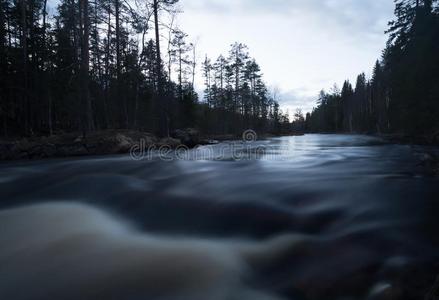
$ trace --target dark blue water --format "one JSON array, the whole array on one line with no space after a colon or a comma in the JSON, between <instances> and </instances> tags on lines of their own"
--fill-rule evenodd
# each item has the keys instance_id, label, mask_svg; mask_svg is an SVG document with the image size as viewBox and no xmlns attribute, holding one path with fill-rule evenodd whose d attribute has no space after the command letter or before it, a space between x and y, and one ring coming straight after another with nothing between
<instances>
[{"instance_id":1,"label":"dark blue water","mask_svg":"<svg viewBox=\"0 0 439 300\"><path fill-rule=\"evenodd\" d=\"M439 215L438 179L430 176L419 164L424 148L389 144L375 137L340 135L307 135L300 137L285 137L250 143L233 142L204 147L187 152L144 155L142 160L134 159L128 155L29 162L2 163L0 169L0 299L176 299L180 300L299 299L423 299L438 275Z\"/></svg>"}]
</instances>

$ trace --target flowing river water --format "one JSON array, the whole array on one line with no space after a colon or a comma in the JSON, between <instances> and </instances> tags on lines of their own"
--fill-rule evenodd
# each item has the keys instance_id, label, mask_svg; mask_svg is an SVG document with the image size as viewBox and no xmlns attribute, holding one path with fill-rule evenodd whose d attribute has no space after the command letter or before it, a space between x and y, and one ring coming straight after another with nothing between
<instances>
[{"instance_id":1,"label":"flowing river water","mask_svg":"<svg viewBox=\"0 0 439 300\"><path fill-rule=\"evenodd\" d=\"M352 135L307 135L299 137L283 137L248 143L232 142L175 153L161 153L97 157L0 163L0 299L101 299L206 300L421 299L434 283L439 271L439 190L438 179L424 172L420 164L424 148L411 146L389 144L378 138Z\"/></svg>"}]
</instances>

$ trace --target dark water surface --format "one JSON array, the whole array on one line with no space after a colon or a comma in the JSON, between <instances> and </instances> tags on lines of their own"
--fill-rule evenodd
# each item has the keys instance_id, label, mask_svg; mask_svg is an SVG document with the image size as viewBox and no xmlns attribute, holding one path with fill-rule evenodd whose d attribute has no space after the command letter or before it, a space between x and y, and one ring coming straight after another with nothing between
<instances>
[{"instance_id":1,"label":"dark water surface","mask_svg":"<svg viewBox=\"0 0 439 300\"><path fill-rule=\"evenodd\" d=\"M0 299L156 299L160 300L361 299L422 299L434 282L439 270L439 220L438 179L425 174L419 166L423 148L400 145L390 145L375 137L340 135L308 135L301 137L286 137L251 143L224 143L178 154L161 157L157 154L139 161L127 155L122 156L6 163L0 166Z\"/></svg>"}]
</instances>

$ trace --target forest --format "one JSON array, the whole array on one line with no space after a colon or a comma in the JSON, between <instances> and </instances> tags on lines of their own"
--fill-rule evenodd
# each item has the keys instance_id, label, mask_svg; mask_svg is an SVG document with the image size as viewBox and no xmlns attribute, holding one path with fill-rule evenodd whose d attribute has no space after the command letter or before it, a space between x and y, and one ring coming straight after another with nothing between
<instances>
[{"instance_id":1,"label":"forest","mask_svg":"<svg viewBox=\"0 0 439 300\"><path fill-rule=\"evenodd\" d=\"M354 87L347 79L341 89L335 85L330 92L321 91L318 100L316 108L304 117L299 113L295 123L296 128L304 128L308 131L317 132L380 133L412 135L439 135L439 0L396 0L395 20L390 22L387 32L389 39L380 59L376 62L370 79L363 73L358 76Z\"/></svg>"},{"instance_id":2,"label":"forest","mask_svg":"<svg viewBox=\"0 0 439 300\"><path fill-rule=\"evenodd\" d=\"M439 0L0 0L0 300L374 300L439 300Z\"/></svg>"},{"instance_id":3,"label":"forest","mask_svg":"<svg viewBox=\"0 0 439 300\"><path fill-rule=\"evenodd\" d=\"M178 0L131 1L113 0L61 0L56 8L55 14L49 16L47 0L0 0L0 101L1 137L50 135L67 132L87 132L109 129L132 129L151 132L159 136L168 136L174 129L194 127L211 134L238 133L251 127L263 132L278 132L289 127L288 116L280 111L278 103L269 92L262 78L261 71L255 60L250 57L247 47L239 42L231 45L230 52L212 62L207 57L203 63L197 61L196 43L190 42L187 33L174 25L174 20L180 11L177 6ZM205 97L199 97L194 86L196 72L203 72L206 82Z\"/></svg>"}]
</instances>

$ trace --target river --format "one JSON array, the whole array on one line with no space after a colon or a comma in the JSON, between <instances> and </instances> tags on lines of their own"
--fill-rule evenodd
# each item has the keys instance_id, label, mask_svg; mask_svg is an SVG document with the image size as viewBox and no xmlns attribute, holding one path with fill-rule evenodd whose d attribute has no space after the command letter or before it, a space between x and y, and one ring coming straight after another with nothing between
<instances>
[{"instance_id":1,"label":"river","mask_svg":"<svg viewBox=\"0 0 439 300\"><path fill-rule=\"evenodd\" d=\"M423 171L419 164L423 151L422 147L389 144L379 138L359 135L307 135L295 137L283 137L251 142L228 142L187 151L143 153L128 155L1 163L0 169L0 299L126 299L181 300L378 299L423 299L439 273L439 217L438 179Z\"/></svg>"}]
</instances>

